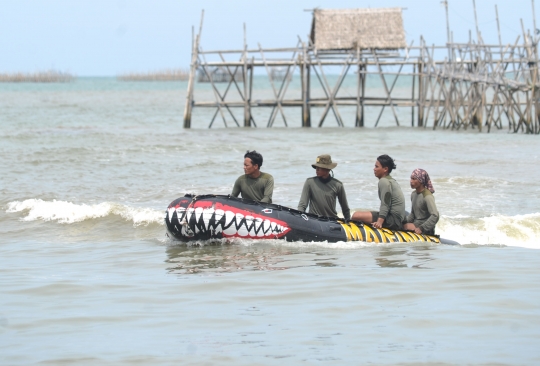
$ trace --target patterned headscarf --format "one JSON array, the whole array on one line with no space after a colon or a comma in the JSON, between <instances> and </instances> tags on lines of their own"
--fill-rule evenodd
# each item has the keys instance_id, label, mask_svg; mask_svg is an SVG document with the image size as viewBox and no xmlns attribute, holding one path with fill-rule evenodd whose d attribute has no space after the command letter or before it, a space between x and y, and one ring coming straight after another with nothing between
<instances>
[{"instance_id":1,"label":"patterned headscarf","mask_svg":"<svg viewBox=\"0 0 540 366\"><path fill-rule=\"evenodd\" d=\"M423 186L429 190L430 192L434 193L435 191L429 176L427 172L423 169L417 168L412 172L411 177L415 178L421 182Z\"/></svg>"}]
</instances>

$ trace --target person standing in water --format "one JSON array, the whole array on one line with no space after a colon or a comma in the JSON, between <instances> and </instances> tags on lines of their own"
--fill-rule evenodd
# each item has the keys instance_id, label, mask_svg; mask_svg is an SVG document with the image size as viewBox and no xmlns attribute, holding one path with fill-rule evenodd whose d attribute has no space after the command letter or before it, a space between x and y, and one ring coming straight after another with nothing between
<instances>
[{"instance_id":1,"label":"person standing in water","mask_svg":"<svg viewBox=\"0 0 540 366\"><path fill-rule=\"evenodd\" d=\"M345 219L350 219L350 212L343 184L332 176L330 176L330 171L337 166L337 163L333 163L330 155L326 155L317 156L316 163L311 165L316 171L316 176L308 178L304 185L298 206L298 210L304 212L309 207L309 213L321 216L333 217L337 217L336 204L336 198L338 199Z\"/></svg>"},{"instance_id":2,"label":"person standing in water","mask_svg":"<svg viewBox=\"0 0 540 366\"><path fill-rule=\"evenodd\" d=\"M410 184L411 188L415 189L411 194L411 201L412 203L411 212L407 217L404 226L405 230L413 231L418 234L435 235L435 227L439 219L439 213L436 206L433 194L435 191L429 176L427 172L423 169L418 168L411 173Z\"/></svg>"},{"instance_id":3,"label":"person standing in water","mask_svg":"<svg viewBox=\"0 0 540 366\"><path fill-rule=\"evenodd\" d=\"M374 174L379 180L378 187L378 194L381 202L379 211L358 211L353 214L352 220L359 221L370 224L375 228L380 228L384 227L393 230L402 230L402 223L406 217L405 208L405 202L403 193L398 183L392 178L390 174L396 167L394 160L389 156L385 154L378 157L375 163Z\"/></svg>"},{"instance_id":4,"label":"person standing in water","mask_svg":"<svg viewBox=\"0 0 540 366\"><path fill-rule=\"evenodd\" d=\"M241 175L236 181L233 188L232 196L237 197L241 194L243 198L266 203L272 203L272 197L274 185L274 180L272 175L259 171L263 163L263 156L254 150L252 151L247 151L244 157L244 175Z\"/></svg>"}]
</instances>

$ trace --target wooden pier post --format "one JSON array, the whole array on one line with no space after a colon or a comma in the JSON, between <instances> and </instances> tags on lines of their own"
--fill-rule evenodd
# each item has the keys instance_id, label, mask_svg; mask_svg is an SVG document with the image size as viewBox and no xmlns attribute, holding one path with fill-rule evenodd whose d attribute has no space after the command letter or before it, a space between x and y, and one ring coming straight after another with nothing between
<instances>
[{"instance_id":1,"label":"wooden pier post","mask_svg":"<svg viewBox=\"0 0 540 366\"><path fill-rule=\"evenodd\" d=\"M183 125L184 128L191 128L191 121L193 102L193 96L195 77L197 70L197 60L198 56L197 52L198 52L196 44L199 42L195 41L192 48L192 58L190 68L190 73L188 81L188 87L187 92L186 103L184 112ZM197 35L196 40L200 37Z\"/></svg>"},{"instance_id":2,"label":"wooden pier post","mask_svg":"<svg viewBox=\"0 0 540 366\"><path fill-rule=\"evenodd\" d=\"M415 91L416 71L416 66L414 63L413 65L412 81L412 85L411 104L412 104L411 111L411 127L414 127L415 124L414 120L415 116L415 109L414 105L415 99Z\"/></svg>"},{"instance_id":3,"label":"wooden pier post","mask_svg":"<svg viewBox=\"0 0 540 366\"><path fill-rule=\"evenodd\" d=\"M364 106L365 93L366 77L366 65L359 62L358 69L358 76L357 99L357 107L356 120L355 127L364 127L364 117L365 113Z\"/></svg>"},{"instance_id":4,"label":"wooden pier post","mask_svg":"<svg viewBox=\"0 0 540 366\"><path fill-rule=\"evenodd\" d=\"M307 50L304 43L302 41L302 53L300 63L301 86L302 90L302 111L301 109L302 117L302 127L311 127L310 93L310 62L308 57Z\"/></svg>"},{"instance_id":5,"label":"wooden pier post","mask_svg":"<svg viewBox=\"0 0 540 366\"><path fill-rule=\"evenodd\" d=\"M417 126L419 127L423 127L424 125L424 102L425 98L423 70L423 58L418 64L417 68L418 70L418 115Z\"/></svg>"},{"instance_id":6,"label":"wooden pier post","mask_svg":"<svg viewBox=\"0 0 540 366\"><path fill-rule=\"evenodd\" d=\"M186 104L184 112L184 128L191 128L191 120L193 104L193 92L194 88L195 76L197 71L198 61L198 54L201 32L202 34L202 30L204 15L204 8L201 13L201 17L199 31L194 40L192 35L192 57L190 67L190 74L188 82L188 87L186 100ZM193 34L193 27L192 32Z\"/></svg>"},{"instance_id":7,"label":"wooden pier post","mask_svg":"<svg viewBox=\"0 0 540 366\"><path fill-rule=\"evenodd\" d=\"M244 102L244 127L251 127L251 118L250 97L250 92L251 88L250 85L251 79L248 74L249 74L249 70L247 50L246 25L245 22L243 25L244 37L244 45L243 64L243 68Z\"/></svg>"}]
</instances>

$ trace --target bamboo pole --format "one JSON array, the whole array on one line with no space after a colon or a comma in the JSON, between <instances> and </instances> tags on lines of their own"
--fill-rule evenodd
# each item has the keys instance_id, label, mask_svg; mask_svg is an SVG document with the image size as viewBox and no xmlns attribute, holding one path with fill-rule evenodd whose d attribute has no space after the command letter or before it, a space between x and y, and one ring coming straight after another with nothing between
<instances>
[{"instance_id":1,"label":"bamboo pole","mask_svg":"<svg viewBox=\"0 0 540 366\"><path fill-rule=\"evenodd\" d=\"M247 43L246 26L246 22L243 25L243 37L244 51L242 59L243 63L243 74L244 96L244 127L251 127L251 114L250 101L248 96L249 90L248 66Z\"/></svg>"},{"instance_id":2,"label":"bamboo pole","mask_svg":"<svg viewBox=\"0 0 540 366\"><path fill-rule=\"evenodd\" d=\"M204 8L201 13L201 17L199 31L193 43L193 36L192 39L192 57L190 67L190 76L188 82L188 88L187 92L186 103L184 111L184 128L191 128L191 121L193 104L194 80L197 69L198 52L201 33L202 33L202 29L204 16Z\"/></svg>"},{"instance_id":3,"label":"bamboo pole","mask_svg":"<svg viewBox=\"0 0 540 366\"><path fill-rule=\"evenodd\" d=\"M311 122L310 97L310 67L308 61L308 57L306 47L304 42L302 42L302 48L301 61L301 66L300 73L301 77L302 95L302 127L311 127Z\"/></svg>"},{"instance_id":4,"label":"bamboo pole","mask_svg":"<svg viewBox=\"0 0 540 366\"><path fill-rule=\"evenodd\" d=\"M418 70L418 118L417 127L423 127L424 123L424 102L425 98L424 81L423 75L424 71L424 50L425 45L422 35L420 38L421 54L420 59L417 66Z\"/></svg>"},{"instance_id":5,"label":"bamboo pole","mask_svg":"<svg viewBox=\"0 0 540 366\"><path fill-rule=\"evenodd\" d=\"M364 127L365 99L365 94L366 76L365 72L366 68L365 64L362 63L360 58L358 58L358 68L357 91L357 103L356 116L355 127Z\"/></svg>"}]
</instances>

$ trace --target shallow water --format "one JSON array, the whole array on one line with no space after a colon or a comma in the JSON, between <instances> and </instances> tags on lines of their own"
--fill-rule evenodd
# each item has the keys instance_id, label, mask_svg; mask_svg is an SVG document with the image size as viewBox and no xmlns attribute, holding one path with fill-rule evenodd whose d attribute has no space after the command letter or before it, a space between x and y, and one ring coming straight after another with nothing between
<instances>
[{"instance_id":1,"label":"shallow water","mask_svg":"<svg viewBox=\"0 0 540 366\"><path fill-rule=\"evenodd\" d=\"M387 113L382 128L199 129L183 130L181 126L185 87L184 83L119 83L110 79L83 79L67 85L0 85L0 152L5 163L0 166L0 275L0 352L3 364L247 364L353 364L528 365L540 363L539 261L540 257L540 205L538 137L500 132L485 134L469 131L435 131L393 127L393 114ZM229 193L236 177L242 173L243 152L255 148L265 155L263 169L275 177L274 203L296 207L304 180L314 173L310 165L317 155L329 153L339 164L334 173L344 184L352 208L377 209L376 179L371 171L375 157L386 152L398 160L394 175L409 199L408 177L413 168L424 167L431 175L441 219L436 232L463 245L457 246L415 244L377 245L362 243L291 243L267 240L239 240L188 245L171 241L165 236L164 211L170 201L186 193ZM195 110L198 127L204 127L214 111ZM289 120L297 122L298 110L287 110ZM353 123L355 118L344 112L343 117ZM411 118L403 109L399 117Z\"/></svg>"}]
</instances>

